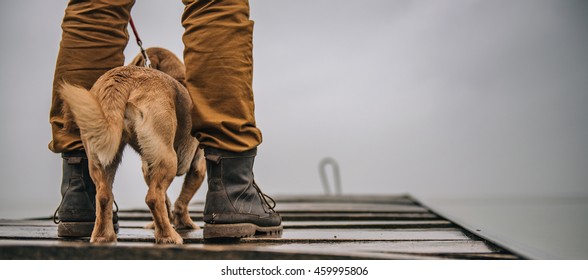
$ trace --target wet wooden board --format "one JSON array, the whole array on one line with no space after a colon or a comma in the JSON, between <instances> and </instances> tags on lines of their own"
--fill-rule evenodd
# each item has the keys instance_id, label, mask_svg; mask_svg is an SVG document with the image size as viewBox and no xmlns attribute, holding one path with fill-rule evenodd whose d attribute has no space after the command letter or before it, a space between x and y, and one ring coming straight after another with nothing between
<instances>
[{"instance_id":1,"label":"wet wooden board","mask_svg":"<svg viewBox=\"0 0 588 280\"><path fill-rule=\"evenodd\" d=\"M281 213L420 213L429 212L426 208L416 205L411 205L406 203L398 204L384 204L380 203L358 202L353 203L341 202L325 202L321 203L305 202L295 203L297 202L280 202L275 209ZM202 212L204 208L203 204L198 203L198 204L191 205L191 211L196 212Z\"/></svg>"},{"instance_id":2,"label":"wet wooden board","mask_svg":"<svg viewBox=\"0 0 588 280\"><path fill-rule=\"evenodd\" d=\"M331 243L325 243L315 244L312 249L318 252L326 252L337 251L344 252L351 251L369 253L381 253L412 254L426 254L430 255L437 254L498 254L500 251L482 241L471 241L465 240L463 241L407 241L385 242L353 242ZM294 243L286 244L278 244L268 244L263 247L275 250L299 250L300 246Z\"/></svg>"},{"instance_id":3,"label":"wet wooden board","mask_svg":"<svg viewBox=\"0 0 588 280\"><path fill-rule=\"evenodd\" d=\"M312 213L288 213L280 212L280 214L284 220L295 221L367 221L380 220L384 221L389 220L437 220L439 217L431 213L350 213L322 213L318 212ZM147 221L151 221L151 214L147 212L143 213L133 212L120 212L118 215L120 219L126 220ZM194 221L202 221L202 212L196 213L192 212L191 216Z\"/></svg>"},{"instance_id":4,"label":"wet wooden board","mask_svg":"<svg viewBox=\"0 0 588 280\"><path fill-rule=\"evenodd\" d=\"M91 245L88 238L66 240L57 237L57 227L50 218L27 220L0 220L0 259L517 259L521 257L468 231L437 215L407 196L299 196L277 198L278 210L283 217L284 233L279 237L255 238L244 238L237 242L214 244L203 241L202 230L180 231L185 245L155 245L153 230L143 228L151 218L149 212L144 209L119 211L120 227L117 244L111 245ZM198 226L203 226L202 219L203 203L197 202L190 206L191 215Z\"/></svg>"},{"instance_id":5,"label":"wet wooden board","mask_svg":"<svg viewBox=\"0 0 588 280\"><path fill-rule=\"evenodd\" d=\"M331 228L337 229L340 228L374 228L378 229L391 228L453 228L454 226L451 222L444 220L432 220L428 221L416 220L402 220L400 221L284 221L283 225L285 229L304 228L314 229ZM50 226L57 227L52 220L0 220L0 226L24 226L37 227ZM151 221L143 220L124 220L119 222L120 228L145 228ZM204 224L202 221L196 221L195 224L203 228Z\"/></svg>"},{"instance_id":6,"label":"wet wooden board","mask_svg":"<svg viewBox=\"0 0 588 280\"><path fill-rule=\"evenodd\" d=\"M274 248L270 246L252 246L240 244L225 244L221 245L207 244L168 245L155 245L151 243L138 242L132 243L124 243L120 242L115 245L89 245L85 242L79 241L24 241L20 240L7 242L0 239L0 259L78 259L82 260L93 259L103 260L108 259L164 259L168 260L189 259L232 259L236 260L243 259L249 260L258 259L265 259L320 260L371 259L440 259L440 257L398 253L374 253L357 251L353 252L341 251L326 252L313 249L293 248L286 249Z\"/></svg>"},{"instance_id":7,"label":"wet wooden board","mask_svg":"<svg viewBox=\"0 0 588 280\"><path fill-rule=\"evenodd\" d=\"M412 229L390 229L386 230L376 229L292 229L284 231L281 237L255 238L251 238L242 242L264 242L289 243L302 241L307 242L332 242L355 241L387 241L410 240L470 240L471 238L461 231L457 229L440 229L434 230ZM10 227L4 227L0 234L0 239L33 239L58 240L56 227L46 226L14 226ZM137 242L147 240L154 240L154 235L153 230L140 228L120 228L118 235L118 242ZM203 242L202 235L202 230L194 230L192 231L180 231L185 243L192 243Z\"/></svg>"},{"instance_id":8,"label":"wet wooden board","mask_svg":"<svg viewBox=\"0 0 588 280\"><path fill-rule=\"evenodd\" d=\"M365 221L339 220L341 221L284 221L283 225L285 229L304 228L314 229L325 228L378 228L382 229L387 228L439 228L454 227L451 222L444 220L409 220L373 221L369 220ZM121 227L136 228L144 228L149 222L147 221L121 221L120 223ZM194 218L196 224L201 227L205 224L201 221L196 221Z\"/></svg>"}]
</instances>

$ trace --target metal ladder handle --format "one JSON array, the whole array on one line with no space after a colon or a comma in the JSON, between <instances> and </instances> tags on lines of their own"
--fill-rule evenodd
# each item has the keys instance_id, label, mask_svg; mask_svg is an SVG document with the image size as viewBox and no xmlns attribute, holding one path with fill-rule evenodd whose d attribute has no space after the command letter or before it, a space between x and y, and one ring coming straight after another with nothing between
<instances>
[{"instance_id":1,"label":"metal ladder handle","mask_svg":"<svg viewBox=\"0 0 588 280\"><path fill-rule=\"evenodd\" d=\"M326 194L331 196L331 190L327 175L326 169L328 165L332 166L334 181L334 189L335 195L342 195L342 189L341 182L339 165L336 160L330 157L326 157L320 161L319 166L319 171L321 178L322 183Z\"/></svg>"}]
</instances>

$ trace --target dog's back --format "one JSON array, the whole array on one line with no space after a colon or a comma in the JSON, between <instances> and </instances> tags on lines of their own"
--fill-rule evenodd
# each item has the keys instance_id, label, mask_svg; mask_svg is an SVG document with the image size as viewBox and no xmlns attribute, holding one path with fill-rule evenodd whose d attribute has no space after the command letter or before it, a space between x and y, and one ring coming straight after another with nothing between
<instances>
[{"instance_id":1,"label":"dog's back","mask_svg":"<svg viewBox=\"0 0 588 280\"><path fill-rule=\"evenodd\" d=\"M70 85L65 84L60 93L71 111L85 141L86 149L90 152L94 153L101 164L108 166L121 151L122 147L128 143L147 160L162 147L162 143L173 143L173 149L177 154L177 175L185 174L188 170L197 145L196 140L190 136L192 103L186 89L179 82L167 75L157 70L131 66L122 66L113 69L104 74L95 84L90 91Z\"/></svg>"}]
</instances>

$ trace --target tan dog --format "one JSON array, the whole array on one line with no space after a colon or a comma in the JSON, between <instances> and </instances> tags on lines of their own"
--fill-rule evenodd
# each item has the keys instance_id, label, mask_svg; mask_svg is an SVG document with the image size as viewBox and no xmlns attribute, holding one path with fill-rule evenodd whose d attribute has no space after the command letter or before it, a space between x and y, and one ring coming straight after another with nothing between
<instances>
[{"instance_id":1,"label":"tan dog","mask_svg":"<svg viewBox=\"0 0 588 280\"><path fill-rule=\"evenodd\" d=\"M149 189L145 200L152 214L156 243L182 244L183 239L172 227L171 220L177 228L197 228L190 218L188 211L189 202L203 181L206 167L202 149L198 149L198 142L191 134L191 112L193 105L185 86L184 65L175 55L165 49L154 48L146 50L154 67L158 70L134 66L123 66L110 70L98 79L90 91L83 88L64 83L60 91L61 96L80 130L82 140L88 157L90 174L96 186L96 221L90 242L115 242L116 236L112 222L112 207L114 199L112 187L116 170L121 160L124 147L128 144L141 155L143 174ZM179 176L186 174L180 195L175 203L173 213L166 191L175 176ZM142 65L142 57L137 56L131 64Z\"/></svg>"}]
</instances>

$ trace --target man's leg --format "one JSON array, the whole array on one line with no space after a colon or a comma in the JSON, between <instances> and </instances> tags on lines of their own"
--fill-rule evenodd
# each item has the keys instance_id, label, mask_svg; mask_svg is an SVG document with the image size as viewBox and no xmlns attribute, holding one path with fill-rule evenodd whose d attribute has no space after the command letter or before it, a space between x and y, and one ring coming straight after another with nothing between
<instances>
[{"instance_id":1,"label":"man's leg","mask_svg":"<svg viewBox=\"0 0 588 280\"><path fill-rule=\"evenodd\" d=\"M252 86L252 43L253 23L249 18L249 5L247 0L204 1L192 0L182 0L186 7L181 21L185 29L183 40L185 45L184 56L188 89L194 103L193 120L193 134L205 148L209 189L207 194L204 215L204 238L242 237L262 233L272 234L280 233L282 229L280 216L273 210L273 202L268 204L268 198L260 191L253 178L253 164L256 150L262 139L261 133L255 122Z\"/></svg>"},{"instance_id":2,"label":"man's leg","mask_svg":"<svg viewBox=\"0 0 588 280\"><path fill-rule=\"evenodd\" d=\"M128 41L127 25L134 0L118 0L88 1L72 0L68 3L62 25L62 38L58 55L53 85L53 94L50 115L50 121L52 129L52 140L49 145L49 149L56 153L61 153L63 158L63 176L61 188L62 199L57 214L59 219L58 236L73 237L90 236L95 218L95 187L89 175L86 157L78 129L64 113L63 103L57 92L60 83L64 81L90 89L96 80L108 70L124 64L124 49Z\"/></svg>"}]
</instances>

